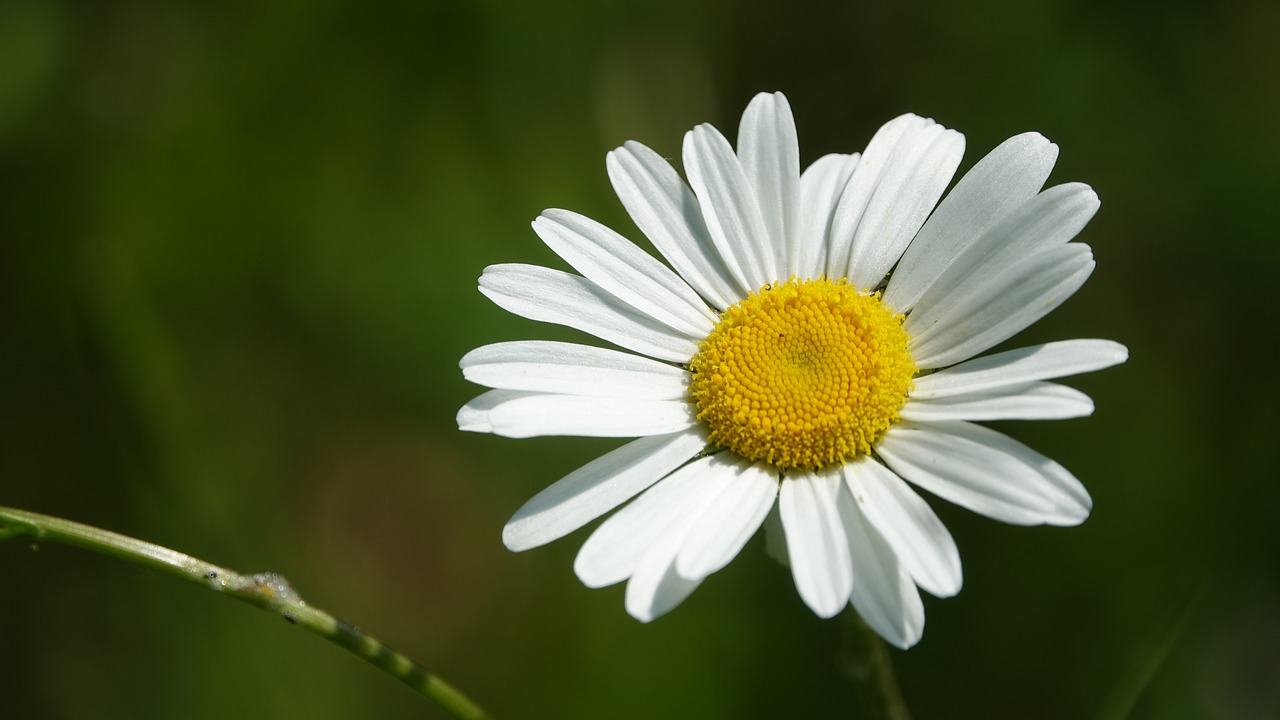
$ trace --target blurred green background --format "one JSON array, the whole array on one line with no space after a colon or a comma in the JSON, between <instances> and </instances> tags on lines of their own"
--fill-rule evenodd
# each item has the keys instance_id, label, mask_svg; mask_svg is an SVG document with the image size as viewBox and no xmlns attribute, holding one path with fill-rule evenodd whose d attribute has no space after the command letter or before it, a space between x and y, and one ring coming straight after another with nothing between
<instances>
[{"instance_id":1,"label":"blurred green background","mask_svg":"<svg viewBox=\"0 0 1280 720\"><path fill-rule=\"evenodd\" d=\"M585 532L527 554L509 554L499 540L504 521L531 494L614 443L571 439L511 440L456 431L455 409L480 390L461 380L457 358L483 342L572 335L505 314L474 291L482 267L500 261L561 265L526 226L545 207L571 207L639 238L606 182L604 153L630 138L677 158L683 131L706 120L735 135L738 115L756 91L784 90L797 114L803 160L860 149L881 123L906 110L930 116L968 135L965 169L1008 135L1038 129L1063 148L1052 182L1088 181L1104 205L1080 239L1094 246L1099 269L1077 297L1017 340L1112 337L1131 347L1129 364L1071 382L1096 398L1095 418L1004 428L1072 469L1094 493L1095 515L1077 529L1007 527L935 501L961 547L967 586L956 599L926 599L928 628L919 647L894 654L904 691L918 718L1098 718L1154 659L1180 606L1202 588L1194 611L1131 718L1272 718L1280 716L1280 593L1275 379L1269 368L1278 247L1274 219L1280 100L1273 41L1280 15L1275 2L810 3L712 2L223 2L0 0L0 503L72 518L149 539L240 570L284 572L306 597L406 651L505 718L854 718L856 705L838 667L839 623L815 619L758 539L675 612L646 627L624 614L621 588L585 590L570 569ZM360 661L270 616L167 577L65 547L0 543L0 714L14 718L439 718L433 707Z\"/></svg>"}]
</instances>

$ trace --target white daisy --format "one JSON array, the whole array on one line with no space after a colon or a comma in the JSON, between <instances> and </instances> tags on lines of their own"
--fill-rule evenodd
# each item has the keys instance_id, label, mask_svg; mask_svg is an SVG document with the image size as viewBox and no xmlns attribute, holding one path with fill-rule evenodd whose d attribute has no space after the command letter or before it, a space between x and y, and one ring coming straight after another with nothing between
<instances>
[{"instance_id":1,"label":"white daisy","mask_svg":"<svg viewBox=\"0 0 1280 720\"><path fill-rule=\"evenodd\" d=\"M545 341L505 342L478 348L460 361L466 379L491 388L459 410L459 428L514 437L561 435L638 438L576 470L535 496L507 524L502 538L511 551L527 550L564 536L636 497L592 532L576 558L575 572L591 588L627 581L626 611L645 622L665 613L731 560L769 517L803 601L820 617L834 616L849 602L880 635L903 649L919 641L924 623L919 587L940 598L958 593L963 579L955 542L914 486L988 517L1014 524L1076 525L1089 515L1092 500L1080 482L1058 463L975 421L1080 417L1094 410L1087 395L1047 380L1112 366L1128 358L1124 346L1103 339L1054 342L976 357L1046 315L1077 290L1095 267L1089 247L1071 242L1100 204L1090 186L1072 182L1040 191L1056 160L1057 147L1036 132L1011 137L975 165L938 204L962 157L964 137L927 119L907 114L881 127L862 154L824 156L801 174L794 119L783 94L755 96L740 121L737 152L707 123L686 134L682 153L689 184L655 151L632 141L607 155L608 174L624 207L670 268L602 224L567 210L547 210L532 225L538 236L581 275L521 263L486 267L479 290L504 309L524 317L574 327L627 350Z\"/></svg>"}]
</instances>

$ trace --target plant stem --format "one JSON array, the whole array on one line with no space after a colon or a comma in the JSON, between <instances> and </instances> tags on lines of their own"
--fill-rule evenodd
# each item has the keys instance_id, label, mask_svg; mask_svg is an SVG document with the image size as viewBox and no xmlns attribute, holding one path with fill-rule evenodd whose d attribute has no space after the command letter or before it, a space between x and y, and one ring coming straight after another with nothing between
<instances>
[{"instance_id":1,"label":"plant stem","mask_svg":"<svg viewBox=\"0 0 1280 720\"><path fill-rule=\"evenodd\" d=\"M356 628L303 601L283 576L274 573L242 574L163 547L109 531L63 519L0 506L0 540L21 538L33 541L49 541L78 547L115 557L185 579L267 611L277 613L287 621L309 630L365 660L434 702L458 720L487 720L491 717L474 702L440 678L430 673L410 659Z\"/></svg>"},{"instance_id":2,"label":"plant stem","mask_svg":"<svg viewBox=\"0 0 1280 720\"><path fill-rule=\"evenodd\" d=\"M854 684L867 717L879 720L910 720L911 716L898 685L887 645L877 633L869 627L857 612L850 606L841 617L844 639L840 655L840 664L846 675Z\"/></svg>"}]
</instances>

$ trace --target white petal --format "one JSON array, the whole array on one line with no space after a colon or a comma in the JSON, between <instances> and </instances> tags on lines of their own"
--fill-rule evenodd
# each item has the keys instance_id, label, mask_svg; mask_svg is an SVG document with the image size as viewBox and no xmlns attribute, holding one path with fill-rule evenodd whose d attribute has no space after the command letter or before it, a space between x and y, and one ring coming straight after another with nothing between
<instances>
[{"instance_id":1,"label":"white petal","mask_svg":"<svg viewBox=\"0 0 1280 720\"><path fill-rule=\"evenodd\" d=\"M903 421L887 430L877 445L876 452L900 476L951 502L996 520L1021 525L1049 524L1060 525L1078 524L1087 517L1092 502L1083 486L1061 466L1001 433L965 422L916 424Z\"/></svg>"},{"instance_id":2,"label":"white petal","mask_svg":"<svg viewBox=\"0 0 1280 720\"><path fill-rule=\"evenodd\" d=\"M956 363L978 354L1016 334L1056 308L1084 284L1095 265L1089 247L1082 244L1070 244L1043 251L991 278L971 294L959 298L929 326L915 321L915 312L907 316L904 327L912 336L909 349L918 367L924 369L940 367Z\"/></svg>"},{"instance_id":3,"label":"white petal","mask_svg":"<svg viewBox=\"0 0 1280 720\"><path fill-rule=\"evenodd\" d=\"M732 479L732 473L712 466L713 458L706 457L695 460L670 474L606 520L594 531L581 548L575 560L574 569L581 581L589 587L601 587L625 580L634 573L642 558L660 539L669 535L671 529L678 525L709 489L716 490Z\"/></svg>"},{"instance_id":4,"label":"white petal","mask_svg":"<svg viewBox=\"0 0 1280 720\"><path fill-rule=\"evenodd\" d=\"M650 554L645 556L628 582L625 593L625 606L629 615L642 622L650 622L672 610L691 594L702 582L702 578L691 580L677 574L670 546L674 544L674 539L663 540L661 547L655 547Z\"/></svg>"},{"instance_id":5,"label":"white petal","mask_svg":"<svg viewBox=\"0 0 1280 720\"><path fill-rule=\"evenodd\" d=\"M933 121L911 114L904 114L883 125L875 134L860 157L855 170L844 187L833 213L829 238L830 242L825 274L832 278L844 277L848 271L851 248L855 232L900 140L905 136L912 137L916 132L933 124Z\"/></svg>"},{"instance_id":6,"label":"white petal","mask_svg":"<svg viewBox=\"0 0 1280 720\"><path fill-rule=\"evenodd\" d=\"M739 284L753 290L778 279L773 253L754 192L727 140L712 126L703 123L686 134L683 154L685 167L690 183L698 198L711 236L722 258Z\"/></svg>"},{"instance_id":7,"label":"white petal","mask_svg":"<svg viewBox=\"0 0 1280 720\"><path fill-rule=\"evenodd\" d=\"M775 503L778 492L778 480L775 472L764 466L740 461L735 469L736 475L698 520L680 546L676 560L676 570L683 577L693 579L703 578L719 570L729 563L756 532Z\"/></svg>"},{"instance_id":8,"label":"white petal","mask_svg":"<svg viewBox=\"0 0 1280 720\"><path fill-rule=\"evenodd\" d=\"M784 478L781 484L779 510L785 530L791 571L801 598L819 617L828 618L834 616L848 603L853 581L848 541L836 505L840 481L838 474L827 472L816 475L804 475Z\"/></svg>"},{"instance_id":9,"label":"white petal","mask_svg":"<svg viewBox=\"0 0 1280 720\"><path fill-rule=\"evenodd\" d=\"M960 590L963 579L959 553L951 534L924 500L894 473L869 456L844 466L844 476L859 510L885 540L919 586L937 597L950 597ZM855 587L859 581L855 566Z\"/></svg>"},{"instance_id":10,"label":"white petal","mask_svg":"<svg viewBox=\"0 0 1280 720\"><path fill-rule=\"evenodd\" d=\"M689 373L681 368L629 353L577 344L548 341L513 341L483 346L466 354L460 362L464 377L472 382L494 388L627 399L672 400L686 398Z\"/></svg>"},{"instance_id":11,"label":"white petal","mask_svg":"<svg viewBox=\"0 0 1280 720\"><path fill-rule=\"evenodd\" d=\"M797 236L800 222L799 155L797 133L791 109L783 93L760 93L752 100L743 114L738 134L738 155L747 180L753 189L774 258L774 279L786 279L777 276L778 268L794 269L798 254Z\"/></svg>"},{"instance_id":12,"label":"white petal","mask_svg":"<svg viewBox=\"0 0 1280 720\"><path fill-rule=\"evenodd\" d=\"M870 289L880 284L924 223L953 177L963 155L965 143L963 134L933 124L903 138L888 161L873 195L868 203L855 232L846 276L859 289Z\"/></svg>"},{"instance_id":13,"label":"white petal","mask_svg":"<svg viewBox=\"0 0 1280 720\"><path fill-rule=\"evenodd\" d=\"M697 423L693 406L685 400L634 400L603 397L538 394L524 394L495 405L489 412L488 419L494 434L516 438L547 436L634 437L674 433L693 427Z\"/></svg>"},{"instance_id":14,"label":"white petal","mask_svg":"<svg viewBox=\"0 0 1280 720\"><path fill-rule=\"evenodd\" d=\"M705 447L706 439L702 432L692 431L675 434L640 438L597 458L544 489L523 505L508 522L503 531L503 542L511 551L521 551L540 546L569 534L626 501L685 463Z\"/></svg>"},{"instance_id":15,"label":"white petal","mask_svg":"<svg viewBox=\"0 0 1280 720\"><path fill-rule=\"evenodd\" d=\"M696 196L666 160L644 145L633 141L610 152L607 158L608 173L616 193L638 227L679 274L701 295L722 311L754 289L739 285L723 262L711 239Z\"/></svg>"},{"instance_id":16,"label":"white petal","mask_svg":"<svg viewBox=\"0 0 1280 720\"><path fill-rule=\"evenodd\" d=\"M991 227L966 250L951 257L950 264L925 291L912 312L919 327L928 327L961 298L978 292L995 276L1031 256L1066 243L1076 236L1099 207L1096 195L1087 185L1076 183L1051 188L1020 205Z\"/></svg>"},{"instance_id":17,"label":"white petal","mask_svg":"<svg viewBox=\"0 0 1280 720\"><path fill-rule=\"evenodd\" d=\"M486 392L466 403L457 413L456 420L460 430L470 432L481 432L490 433L494 431L490 416L494 408L502 404L515 399L533 396L535 393L503 389Z\"/></svg>"},{"instance_id":18,"label":"white petal","mask_svg":"<svg viewBox=\"0 0 1280 720\"><path fill-rule=\"evenodd\" d=\"M996 221L1039 192L1057 160L1058 148L1038 133L1030 132L1010 138L993 150L964 175L920 230L904 253L885 292L884 302L898 312L909 311L955 258L979 238Z\"/></svg>"},{"instance_id":19,"label":"white petal","mask_svg":"<svg viewBox=\"0 0 1280 720\"><path fill-rule=\"evenodd\" d=\"M894 646L905 649L917 644L924 630L923 604L909 573L891 547L862 513L847 487L842 487L838 495L837 504L847 537L853 573L850 601L869 626Z\"/></svg>"},{"instance_id":20,"label":"white petal","mask_svg":"<svg viewBox=\"0 0 1280 720\"><path fill-rule=\"evenodd\" d=\"M1078 525L1088 518L1092 508L1092 500L1084 485L1062 465L1025 445L1004 434L983 426L966 423L947 423L951 431L964 435L973 442L983 444L993 452L1002 453L1017 460L1040 475L1045 482L1038 484L1038 491L1048 497L1056 510L1043 521L1047 524L1066 526Z\"/></svg>"},{"instance_id":21,"label":"white petal","mask_svg":"<svg viewBox=\"0 0 1280 720\"><path fill-rule=\"evenodd\" d=\"M822 157L805 170L800 179L801 215L799 235L792 247L796 255L788 266L792 273L802 279L814 279L826 273L828 237L836 204L860 159L860 155L856 153L851 155L832 154Z\"/></svg>"},{"instance_id":22,"label":"white petal","mask_svg":"<svg viewBox=\"0 0 1280 720\"><path fill-rule=\"evenodd\" d=\"M519 264L504 264L487 267L479 280L480 291L502 308L526 318L563 325L584 331L625 348L653 357L678 362L687 362L696 352L700 337L678 333L630 307L585 278L549 268Z\"/></svg>"},{"instance_id":23,"label":"white petal","mask_svg":"<svg viewBox=\"0 0 1280 720\"><path fill-rule=\"evenodd\" d=\"M1053 342L1006 351L970 360L915 379L911 399L930 399L985 392L1013 385L1091 372L1124 362L1129 357L1126 347L1110 340L1092 339L1079 339Z\"/></svg>"},{"instance_id":24,"label":"white petal","mask_svg":"<svg viewBox=\"0 0 1280 720\"><path fill-rule=\"evenodd\" d=\"M584 216L565 210L552 209L543 212L533 223L534 230L550 248L587 278L628 305L681 333L694 336L705 336L714 326L716 318L691 287L667 267L609 228Z\"/></svg>"},{"instance_id":25,"label":"white petal","mask_svg":"<svg viewBox=\"0 0 1280 720\"><path fill-rule=\"evenodd\" d=\"M1007 420L1045 420L1084 417L1092 414L1094 407L1092 400L1082 392L1059 384L1039 381L1005 386L998 390L962 395L954 395L932 400L911 398L901 410L901 419L917 422L957 420L984 421Z\"/></svg>"},{"instance_id":26,"label":"white petal","mask_svg":"<svg viewBox=\"0 0 1280 720\"><path fill-rule=\"evenodd\" d=\"M677 553L699 522L733 483L739 479L737 473L739 463L731 460L714 460L709 467L711 474L695 481L702 486L700 494L692 498L681 507L672 510L675 518L642 556L626 586L625 605L628 613L642 622L649 622L674 608L687 597L702 581L702 576L690 578L680 575L676 568Z\"/></svg>"}]
</instances>

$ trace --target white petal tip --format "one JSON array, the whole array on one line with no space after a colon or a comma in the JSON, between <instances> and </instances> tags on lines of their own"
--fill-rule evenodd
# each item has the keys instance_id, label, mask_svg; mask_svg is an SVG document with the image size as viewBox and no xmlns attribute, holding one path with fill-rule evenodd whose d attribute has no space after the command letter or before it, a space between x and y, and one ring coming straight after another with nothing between
<instances>
[{"instance_id":1,"label":"white petal tip","mask_svg":"<svg viewBox=\"0 0 1280 720\"><path fill-rule=\"evenodd\" d=\"M876 627L876 623L871 623L872 629L888 643L901 650L907 650L919 643L923 637L924 625L924 619L922 614L918 617L905 619L905 624Z\"/></svg>"},{"instance_id":2,"label":"white petal tip","mask_svg":"<svg viewBox=\"0 0 1280 720\"><path fill-rule=\"evenodd\" d=\"M465 405L457 414L455 419L460 431L469 432L492 433L493 429L488 412L477 410Z\"/></svg>"},{"instance_id":3,"label":"white petal tip","mask_svg":"<svg viewBox=\"0 0 1280 720\"><path fill-rule=\"evenodd\" d=\"M1051 152L1057 155L1058 147L1042 134L1036 131L1028 131L1012 137L1007 142L1022 142L1031 148L1052 148Z\"/></svg>"},{"instance_id":4,"label":"white petal tip","mask_svg":"<svg viewBox=\"0 0 1280 720\"><path fill-rule=\"evenodd\" d=\"M934 573L922 582L919 578L912 578L919 588L924 590L934 597L945 599L956 596L963 587L963 574L957 558L954 566L944 573Z\"/></svg>"},{"instance_id":5,"label":"white petal tip","mask_svg":"<svg viewBox=\"0 0 1280 720\"><path fill-rule=\"evenodd\" d=\"M901 638L885 638L889 643L901 650L908 650L918 644L922 637L923 633Z\"/></svg>"},{"instance_id":6,"label":"white petal tip","mask_svg":"<svg viewBox=\"0 0 1280 720\"><path fill-rule=\"evenodd\" d=\"M812 602L808 599L804 599L805 603L815 615L822 619L829 619L834 617L842 611L847 601L835 601L829 598Z\"/></svg>"},{"instance_id":7,"label":"white petal tip","mask_svg":"<svg viewBox=\"0 0 1280 720\"><path fill-rule=\"evenodd\" d=\"M624 605L628 614L641 623L649 623L664 615L676 606L678 602L674 605L666 603L657 596L650 596L647 592L633 593L633 584L629 581Z\"/></svg>"},{"instance_id":8,"label":"white petal tip","mask_svg":"<svg viewBox=\"0 0 1280 720\"><path fill-rule=\"evenodd\" d=\"M521 525L516 523L510 523L503 529L502 538L504 546L509 550L513 552L522 552L544 544L537 541L529 535Z\"/></svg>"},{"instance_id":9,"label":"white petal tip","mask_svg":"<svg viewBox=\"0 0 1280 720\"><path fill-rule=\"evenodd\" d=\"M1045 524L1054 526L1071 527L1082 524L1090 516L1093 504L1092 499L1083 486L1077 485L1069 489L1070 495L1056 498L1057 506L1052 514L1044 520Z\"/></svg>"},{"instance_id":10,"label":"white petal tip","mask_svg":"<svg viewBox=\"0 0 1280 720\"><path fill-rule=\"evenodd\" d=\"M592 589L597 589L609 586L621 581L615 578L605 579L599 568L592 568L575 561L574 568L575 574L583 585Z\"/></svg>"},{"instance_id":11,"label":"white petal tip","mask_svg":"<svg viewBox=\"0 0 1280 720\"><path fill-rule=\"evenodd\" d=\"M956 596L960 591L962 589L960 584L953 586L937 586L930 589L929 593L940 599L944 599Z\"/></svg>"},{"instance_id":12,"label":"white petal tip","mask_svg":"<svg viewBox=\"0 0 1280 720\"><path fill-rule=\"evenodd\" d=\"M1046 524L1055 526L1066 527L1072 527L1080 525L1087 520L1091 512L1090 508L1073 508L1063 510L1046 520Z\"/></svg>"},{"instance_id":13,"label":"white petal tip","mask_svg":"<svg viewBox=\"0 0 1280 720\"><path fill-rule=\"evenodd\" d=\"M657 618L651 613L644 609L632 608L628 607L627 612L632 618L642 623L647 624Z\"/></svg>"}]
</instances>

